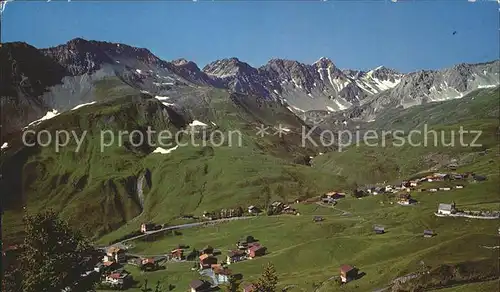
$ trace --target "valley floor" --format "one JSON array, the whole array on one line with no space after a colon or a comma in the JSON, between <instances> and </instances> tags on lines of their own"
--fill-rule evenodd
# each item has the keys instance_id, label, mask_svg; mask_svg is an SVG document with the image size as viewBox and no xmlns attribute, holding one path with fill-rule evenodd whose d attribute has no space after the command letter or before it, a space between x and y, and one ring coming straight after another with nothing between
<instances>
[{"instance_id":1,"label":"valley floor","mask_svg":"<svg viewBox=\"0 0 500 292\"><path fill-rule=\"evenodd\" d=\"M455 201L458 207L463 206L480 209L499 205L498 195L495 191L497 181L491 180L486 182L470 185L466 188L449 192L427 193L416 193L412 196L420 202L415 207L406 207L391 203L385 196L381 195L357 199L349 197L340 200L336 208L327 208L314 204L298 204L294 206L300 211L300 216L260 216L253 219L226 223L214 226L182 230L182 235L168 236L153 242L134 241L130 253L145 255L167 254L180 243L199 250L208 244L222 251L219 261L224 260L228 250L234 249L237 241L251 234L268 248L268 254L262 257L233 264L229 266L234 273L243 275L243 282L255 280L261 274L264 263L273 262L279 275L280 287L295 286L290 291L314 291L319 286L318 291L371 291L385 287L395 278L417 271L423 264L434 267L444 264L453 264L499 257L499 249L489 249L482 247L498 245L498 220L476 220L464 218L440 218L433 215L439 203ZM125 266L141 284L147 278L150 284L159 281L177 286L173 291L185 291L190 281L199 278L199 274L191 269L193 263L171 263L166 265L166 269L145 274L132 266ZM342 264L354 265L365 275L360 279L349 283L341 289L333 280ZM496 284L492 282L446 288L438 291L486 291ZM376 235L372 230L374 225L383 225L386 229L386 234ZM431 238L422 237L423 229L432 229L438 235ZM314 216L321 216L326 220L316 223L312 220ZM141 291L138 287L128 291Z\"/></svg>"}]
</instances>

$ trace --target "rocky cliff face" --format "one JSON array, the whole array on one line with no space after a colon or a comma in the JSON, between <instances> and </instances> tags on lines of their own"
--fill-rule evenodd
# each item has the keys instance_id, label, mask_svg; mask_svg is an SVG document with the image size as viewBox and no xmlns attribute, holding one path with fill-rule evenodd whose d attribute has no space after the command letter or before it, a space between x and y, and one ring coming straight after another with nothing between
<instances>
[{"instance_id":1,"label":"rocky cliff face","mask_svg":"<svg viewBox=\"0 0 500 292\"><path fill-rule=\"evenodd\" d=\"M279 100L289 105L291 110L298 114L312 110L323 110L333 112L346 109L354 105L360 104L365 98L393 87L398 84L402 75L392 70L381 67L368 72L355 71L349 70L343 71L336 67L332 61L327 58L321 58L312 65L306 64L291 60L276 59L270 60L267 64L256 69L237 59L233 58L213 62L205 67L203 71L213 78L222 80L225 87L238 92L258 94L272 99Z\"/></svg>"},{"instance_id":2,"label":"rocky cliff face","mask_svg":"<svg viewBox=\"0 0 500 292\"><path fill-rule=\"evenodd\" d=\"M42 116L49 110L42 97L50 87L60 84L62 79L65 75L69 74L64 67L56 63L51 59L35 48L24 43L9 43L0 47L0 69L2 73L0 76L0 92L2 113L1 117L2 131L2 135L10 134L10 129L19 129L30 121Z\"/></svg>"}]
</instances>

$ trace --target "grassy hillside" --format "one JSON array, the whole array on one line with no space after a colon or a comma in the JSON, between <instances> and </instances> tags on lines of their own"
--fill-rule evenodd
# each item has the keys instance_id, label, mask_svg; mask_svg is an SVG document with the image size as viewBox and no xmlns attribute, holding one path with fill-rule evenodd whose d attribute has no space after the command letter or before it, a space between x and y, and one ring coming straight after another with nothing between
<instances>
[{"instance_id":1,"label":"grassy hillside","mask_svg":"<svg viewBox=\"0 0 500 292\"><path fill-rule=\"evenodd\" d=\"M461 100L418 106L399 112L387 113L374 123L370 123L370 129L376 130L379 140L370 140L366 143L353 144L342 151L334 151L322 156L318 156L314 161L314 167L338 175L346 176L351 183L361 184L400 180L417 172L442 168L455 161L459 164L468 164L485 154L484 150L489 149L492 156L497 155L499 142L499 121L498 104L500 100L499 89L488 89L475 92ZM405 138L404 144L393 136L396 130L403 130L404 134L395 134ZM460 128L468 132L463 135L463 144L460 140ZM469 131L481 131L480 137L476 140L477 133ZM410 130L418 130L413 134L409 139ZM364 131L360 130L360 137L364 136ZM384 136L383 131L388 131ZM474 142L474 147L469 146ZM453 145L449 144L454 141Z\"/></svg>"},{"instance_id":2,"label":"grassy hillside","mask_svg":"<svg viewBox=\"0 0 500 292\"><path fill-rule=\"evenodd\" d=\"M181 230L182 234L174 236L170 235L152 242L137 240L133 242L132 254L153 255L165 254L181 243L197 249L210 245L221 250L220 260L224 259L227 250L233 249L238 240L250 234L268 248L269 253L263 257L234 264L229 267L235 273L242 273L244 282L255 280L262 271L262 266L271 261L276 267L279 277L279 288L295 286L291 291L350 291L371 291L385 287L395 278L419 271L423 264L432 270L440 270L442 265L461 265L466 267L475 263L488 266L498 267L499 250L484 248L498 245L498 220L474 220L462 218L440 218L433 215L439 203L455 201L459 208L478 209L499 208L498 191L499 176L491 166L488 171L491 175L487 182L467 184L464 189L437 193L412 193L413 197L419 201L418 205L406 207L391 203L392 199L388 196L382 195L355 199L350 197L340 200L336 208L327 208L313 204L297 204L293 206L300 211L300 216L259 217L249 220L227 223L210 227ZM127 266L137 280L161 281L177 286L173 291L184 291L190 281L200 276L190 270L192 263L171 263L166 266L166 270L143 274L131 266ZM341 264L355 265L367 275L340 288L331 277L338 276L338 269ZM482 166L491 158L483 157L463 168L469 170L486 169ZM464 287L484 287L469 291L488 291L495 283L469 284ZM387 232L382 235L375 235L372 230L374 225L384 225ZM432 229L437 235L432 238L423 238L423 229ZM313 216L322 216L326 220L317 224L312 221ZM498 276L498 269L492 269L492 274ZM460 287L465 283L456 283L454 288ZM482 273L486 279L488 273ZM500 162L497 156L494 161Z\"/></svg>"},{"instance_id":3,"label":"grassy hillside","mask_svg":"<svg viewBox=\"0 0 500 292\"><path fill-rule=\"evenodd\" d=\"M388 286L393 279L418 271L423 263L435 272L426 289L440 288L441 277L457 281L454 287L473 287L486 292L491 283L473 284L469 282L490 280L490 274L483 273L483 279L467 272L477 266L498 267L499 249L484 248L498 246L498 220L476 220L461 218L439 218L433 215L439 203L456 202L458 207L469 210L499 209L500 162L498 134L498 110L486 111L498 97L484 96L484 104L475 108L475 102L462 109L471 119L453 118L449 111L435 112L431 129L446 132L446 143L461 126L468 130L482 130L476 147L461 146L445 147L440 140L437 146L394 146L391 139L387 139L385 147L365 145L352 146L340 152L330 148L308 146L300 147L302 122L283 107L260 99L217 90L195 89L200 91L173 102L182 104L182 111L176 106L166 106L150 96L134 94L62 114L39 125L36 130L45 129L54 134L58 129L73 130L78 134L87 133L79 152L74 142L56 152L53 147L22 147L20 139L9 141L9 148L1 155L2 179L0 189L5 196L4 238L8 244L22 239L21 219L24 207L31 212L49 208L59 211L65 219L101 244L106 244L138 229L141 223L147 221L170 224L181 223L180 215L200 215L205 211L254 205L264 206L272 200L292 201L298 198L314 197L332 190L350 191L354 185L406 179L420 172L444 170L450 162L457 162L459 172L471 171L488 176L487 180L479 183L467 182L465 188L446 192L411 194L420 203L406 207L395 204L392 196L379 195L358 199L348 196L332 208L303 203L295 205L301 216L264 216L208 227L182 230L180 235L162 237L153 242L135 240L131 252L144 255L165 254L180 243L199 249L209 244L225 252L244 236L252 235L268 248L269 254L260 258L231 265L233 272L242 274L245 282L257 278L266 262L272 262L278 271L280 288L294 287L292 291L371 291ZM207 134L237 130L241 132L241 144L225 142L220 145L199 146L204 139L203 135L183 132L178 142L190 144L173 149L167 154L153 153L155 146L133 146L135 140L110 146L101 151L100 130L113 130L115 142L121 130L146 132L148 125L157 131L168 130L174 133L184 130L193 119L207 124ZM163 270L146 274L128 265L136 280L162 281L175 285L174 291L185 291L189 282L199 276L190 269L192 263L171 263ZM341 288L333 281L341 264L356 265L365 276ZM398 118L387 118L380 129L393 125L397 121L415 121L425 118L418 109L408 109ZM281 124L288 129L287 135L258 136L255 129L263 123L271 132ZM376 236L372 231L373 225L384 225L388 233ZM438 234L432 238L422 238L423 229L432 229ZM449 267L464 267L464 275L449 274ZM477 134L464 135L464 143L470 143ZM312 218L319 215L326 219L320 223L313 223ZM422 124L412 122L402 127L414 128ZM460 106L438 105L452 111ZM314 156L312 167L308 165L308 156ZM423 141L423 136L415 136L414 142ZM423 112L436 111L424 105ZM433 145L434 139L429 136L428 145ZM449 282L441 287L449 289ZM136 287L129 291L141 291Z\"/></svg>"},{"instance_id":4,"label":"grassy hillside","mask_svg":"<svg viewBox=\"0 0 500 292\"><path fill-rule=\"evenodd\" d=\"M409 108L404 110L398 109L391 109L381 114L373 123L369 123L369 127L373 129L402 129L407 131L411 129L420 128L425 124L430 126L439 125L457 124L473 120L484 119L498 119L499 115L499 109L500 89L498 88L490 88L480 89L472 92L460 99L440 102L435 102Z\"/></svg>"},{"instance_id":5,"label":"grassy hillside","mask_svg":"<svg viewBox=\"0 0 500 292\"><path fill-rule=\"evenodd\" d=\"M21 232L20 213L25 205L32 212L48 208L57 210L76 227L93 237L99 237L124 225L124 230L135 229L145 220L153 220L159 223L168 223L183 214L200 214L205 211L214 211L224 207L245 207L250 203L263 205L266 198L261 192L265 186L271 188L271 197L279 185L289 199L307 196L315 196L343 183L344 179L310 168L304 158L316 154L317 149L300 147L300 134L301 121L283 108L264 101L216 90L205 91L197 101L205 104L187 108L195 112L182 112L175 108L167 107L148 95L132 95L66 112L40 124L35 131L47 130L54 136L58 130L74 131L79 137L87 132L77 153L77 144L74 140L56 153L54 142L47 147L23 147L20 133L17 140L9 141L10 146L2 157L2 193L6 192L6 220L11 227L4 232L6 241L18 239ZM183 129L187 129L193 114L208 125L207 136L217 131L227 134L224 143L203 147L203 135L182 133L178 142L172 138L170 148L177 142L190 145L178 147L169 154L151 153L155 148L148 145L134 146L135 140L128 140L129 135L124 136L122 145L119 145L119 131L139 131L145 135L148 127L156 131L167 130L174 135ZM263 137L256 135L256 127L262 124L269 126L271 134L280 122L292 129L286 136L270 135ZM115 142L101 151L101 131L111 131ZM139 195L138 182L144 178L143 198ZM234 142L229 144L229 131L237 131L241 133L232 135ZM112 137L106 134L106 144ZM151 139L156 143L158 134Z\"/></svg>"}]
</instances>

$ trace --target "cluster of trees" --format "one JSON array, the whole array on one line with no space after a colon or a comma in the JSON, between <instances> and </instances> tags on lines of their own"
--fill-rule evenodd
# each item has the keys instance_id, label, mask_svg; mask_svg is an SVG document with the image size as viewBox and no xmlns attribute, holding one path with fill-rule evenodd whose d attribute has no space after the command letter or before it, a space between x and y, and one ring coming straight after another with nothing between
<instances>
[{"instance_id":1,"label":"cluster of trees","mask_svg":"<svg viewBox=\"0 0 500 292\"><path fill-rule=\"evenodd\" d=\"M244 215L244 210L240 205L240 207L233 209L222 209L218 211L210 212L205 213L204 216L210 218L214 220L219 219L236 217L240 217Z\"/></svg>"},{"instance_id":2,"label":"cluster of trees","mask_svg":"<svg viewBox=\"0 0 500 292\"><path fill-rule=\"evenodd\" d=\"M4 287L6 291L15 292L38 292L61 291L68 288L72 291L90 291L100 279L93 277L82 277L87 271L92 270L99 260L96 252L89 242L83 237L79 231L74 231L51 210L34 215L26 215L24 219L25 223L25 238L15 261L9 263L5 269Z\"/></svg>"}]
</instances>

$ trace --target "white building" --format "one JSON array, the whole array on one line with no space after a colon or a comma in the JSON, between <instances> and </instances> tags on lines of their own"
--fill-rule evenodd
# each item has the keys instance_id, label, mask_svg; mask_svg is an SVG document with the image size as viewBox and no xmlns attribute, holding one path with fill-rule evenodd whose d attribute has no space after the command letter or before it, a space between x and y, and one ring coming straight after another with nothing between
<instances>
[{"instance_id":1,"label":"white building","mask_svg":"<svg viewBox=\"0 0 500 292\"><path fill-rule=\"evenodd\" d=\"M440 203L438 209L438 214L449 215L455 212L455 208L454 204L444 204Z\"/></svg>"}]
</instances>

